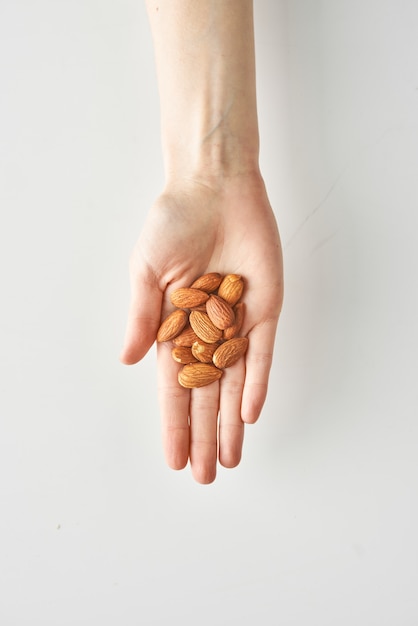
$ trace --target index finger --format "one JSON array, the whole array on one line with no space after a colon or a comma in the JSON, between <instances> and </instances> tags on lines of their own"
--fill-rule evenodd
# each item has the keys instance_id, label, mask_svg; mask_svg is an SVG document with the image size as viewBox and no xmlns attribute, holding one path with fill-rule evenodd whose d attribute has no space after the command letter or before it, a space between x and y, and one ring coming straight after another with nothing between
<instances>
[{"instance_id":1,"label":"index finger","mask_svg":"<svg viewBox=\"0 0 418 626\"><path fill-rule=\"evenodd\" d=\"M189 454L190 435L189 416L190 391L180 386L178 382L178 372L180 368L179 364L174 361L171 355L171 346L166 343L159 343L157 347L158 377L158 394L161 418L163 448L168 466L176 470L182 469L187 465Z\"/></svg>"}]
</instances>

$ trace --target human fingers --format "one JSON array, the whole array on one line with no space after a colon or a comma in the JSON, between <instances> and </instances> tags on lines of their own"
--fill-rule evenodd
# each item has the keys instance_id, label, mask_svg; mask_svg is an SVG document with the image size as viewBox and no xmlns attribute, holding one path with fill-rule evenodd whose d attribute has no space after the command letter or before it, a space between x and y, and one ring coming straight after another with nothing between
<instances>
[{"instance_id":1,"label":"human fingers","mask_svg":"<svg viewBox=\"0 0 418 626\"><path fill-rule=\"evenodd\" d=\"M210 483L214 481L216 476L217 452L217 422L219 407L219 382L215 381L209 385L199 388L193 389L191 393L190 410L190 448L189 452L192 471L193 476L197 482L204 484Z\"/></svg>"},{"instance_id":2,"label":"human fingers","mask_svg":"<svg viewBox=\"0 0 418 626\"><path fill-rule=\"evenodd\" d=\"M220 403L219 432L218 436L219 442L219 462L225 467L231 468L237 466L241 459L242 449L244 434L244 424L241 417L241 408L245 374L245 366L244 359L241 359L231 367L225 369L220 384Z\"/></svg>"},{"instance_id":3,"label":"human fingers","mask_svg":"<svg viewBox=\"0 0 418 626\"><path fill-rule=\"evenodd\" d=\"M242 401L241 415L244 422L249 423L253 423L258 419L266 397L267 392L269 375L271 367L275 336L277 324L277 319L270 319L255 326L248 335L249 342L245 360L246 366L245 380Z\"/></svg>"},{"instance_id":4,"label":"human fingers","mask_svg":"<svg viewBox=\"0 0 418 626\"><path fill-rule=\"evenodd\" d=\"M120 356L120 360L125 364L129 365L138 362L146 353L154 342L160 322L162 299L162 293L155 279L148 275L146 271L132 271L131 276L131 300L128 313L124 344Z\"/></svg>"},{"instance_id":5,"label":"human fingers","mask_svg":"<svg viewBox=\"0 0 418 626\"><path fill-rule=\"evenodd\" d=\"M190 431L188 418L189 414L190 390L180 387L178 380L179 365L171 358L171 345L164 343L158 345L157 350L158 372L158 394L161 418L163 449L168 466L176 470L182 469L187 465L189 454Z\"/></svg>"}]
</instances>

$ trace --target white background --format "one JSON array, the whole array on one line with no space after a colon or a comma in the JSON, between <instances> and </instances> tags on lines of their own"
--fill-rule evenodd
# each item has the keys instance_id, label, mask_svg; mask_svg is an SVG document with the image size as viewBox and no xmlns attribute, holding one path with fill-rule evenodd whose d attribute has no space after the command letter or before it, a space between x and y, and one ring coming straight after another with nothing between
<instances>
[{"instance_id":1,"label":"white background","mask_svg":"<svg viewBox=\"0 0 418 626\"><path fill-rule=\"evenodd\" d=\"M177 474L166 467L161 452L154 349L139 366L128 368L118 362L129 298L127 262L148 207L163 185L158 100L149 26L142 0L0 0L0 414L0 621L2 626L225 625L245 623L288 626L416 626L418 622L418 462L417 334L418 120L418 3L414 0L255 0L261 165L282 234L285 255L286 289L268 400L258 424L247 428L243 463L235 470L219 470L217 482L207 487L194 483L188 469Z\"/></svg>"}]
</instances>

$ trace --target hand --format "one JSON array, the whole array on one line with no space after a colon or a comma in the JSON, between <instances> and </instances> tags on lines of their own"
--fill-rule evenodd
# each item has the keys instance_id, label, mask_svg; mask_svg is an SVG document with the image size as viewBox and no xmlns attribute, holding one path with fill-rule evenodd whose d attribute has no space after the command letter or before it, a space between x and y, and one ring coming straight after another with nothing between
<instances>
[{"instance_id":1,"label":"hand","mask_svg":"<svg viewBox=\"0 0 418 626\"><path fill-rule=\"evenodd\" d=\"M237 178L223 183L220 189L194 181L171 186L157 200L149 214L132 256L130 269L132 297L128 319L125 343L120 359L126 364L136 363L144 356L155 340L160 323L173 308L169 301L169 293L179 286L188 286L200 275L210 271L241 274L245 281L244 301L247 307L241 334L249 337L249 346L245 358L226 370L220 381L191 391L180 386L176 377L180 366L171 358L171 344L158 344L159 400L162 418L163 444L168 465L174 469L183 469L190 458L193 476L199 483L210 483L215 479L217 460L225 467L234 467L240 462L245 423L254 423L259 417L266 395L276 329L283 299L283 279L281 246L276 224L262 180L241 180Z\"/></svg>"}]
</instances>

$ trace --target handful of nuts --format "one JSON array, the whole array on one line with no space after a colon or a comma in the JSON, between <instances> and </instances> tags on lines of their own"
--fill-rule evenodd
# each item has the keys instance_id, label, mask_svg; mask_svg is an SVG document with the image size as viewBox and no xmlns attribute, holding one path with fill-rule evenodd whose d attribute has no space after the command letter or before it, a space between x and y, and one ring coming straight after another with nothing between
<instances>
[{"instance_id":1,"label":"handful of nuts","mask_svg":"<svg viewBox=\"0 0 418 626\"><path fill-rule=\"evenodd\" d=\"M172 352L172 358L183 366L178 375L179 384L187 388L201 387L220 379L224 369L236 363L246 352L248 345L248 337L238 337L244 319L244 303L240 301L244 285L242 278L236 274L223 275L213 272L201 276L189 287L175 289L171 295L171 303L177 307L162 323L157 334L157 342L172 341L174 345Z\"/></svg>"}]
</instances>

